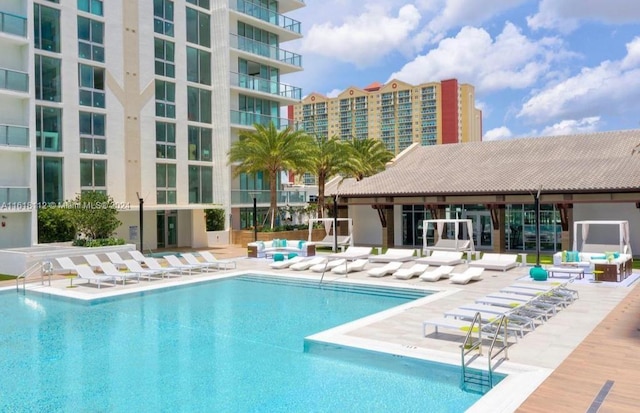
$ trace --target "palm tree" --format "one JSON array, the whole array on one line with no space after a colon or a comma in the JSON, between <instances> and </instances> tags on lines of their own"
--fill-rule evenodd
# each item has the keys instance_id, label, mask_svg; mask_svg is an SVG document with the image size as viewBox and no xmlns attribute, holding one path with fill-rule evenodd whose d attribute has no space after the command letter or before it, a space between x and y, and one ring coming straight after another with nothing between
<instances>
[{"instance_id":1,"label":"palm tree","mask_svg":"<svg viewBox=\"0 0 640 413\"><path fill-rule=\"evenodd\" d=\"M228 153L229 163L239 163L234 172L234 177L244 173L253 174L264 171L269 175L270 203L269 213L270 219L270 226L273 230L277 206L277 177L279 172L287 170L298 172L312 170L313 165L312 161L315 155L313 138L308 135L303 131L294 131L289 127L281 131L276 130L275 124L271 123L267 126L254 124L255 131L244 131L240 133L239 140L232 144Z\"/></svg>"},{"instance_id":2,"label":"palm tree","mask_svg":"<svg viewBox=\"0 0 640 413\"><path fill-rule=\"evenodd\" d=\"M324 194L326 181L330 178L343 172L346 170L349 157L349 152L337 136L329 138L317 136L315 140L316 149L313 171L317 177L318 181L318 218L324 218L325 198Z\"/></svg>"},{"instance_id":3,"label":"palm tree","mask_svg":"<svg viewBox=\"0 0 640 413\"><path fill-rule=\"evenodd\" d=\"M348 149L349 159L347 170L347 175L355 177L358 182L365 177L373 175L384 170L387 162L393 159L394 155L391 151L387 150L382 141L368 138L366 139L355 139L343 142Z\"/></svg>"}]
</instances>

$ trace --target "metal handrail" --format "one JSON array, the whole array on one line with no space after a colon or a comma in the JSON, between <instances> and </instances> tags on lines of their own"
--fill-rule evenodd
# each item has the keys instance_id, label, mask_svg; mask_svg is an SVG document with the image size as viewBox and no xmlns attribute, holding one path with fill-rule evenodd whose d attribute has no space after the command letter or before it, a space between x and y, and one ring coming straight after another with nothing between
<instances>
[{"instance_id":1,"label":"metal handrail","mask_svg":"<svg viewBox=\"0 0 640 413\"><path fill-rule=\"evenodd\" d=\"M53 272L53 262L49 261L36 262L22 273L16 277L16 291L19 292L19 282L21 278L23 282L22 286L23 290L23 294L26 290L26 280L30 275L36 274L37 269L41 276L41 283L44 284L44 278L47 274L48 278L49 285L51 285L51 276Z\"/></svg>"},{"instance_id":2,"label":"metal handrail","mask_svg":"<svg viewBox=\"0 0 640 413\"><path fill-rule=\"evenodd\" d=\"M496 331L489 347L488 356L489 383L491 389L493 386L493 370L492 359L504 351L505 355L504 359L508 361L508 321L508 317L504 315L500 316ZM492 353L500 331L500 326L504 326L503 341L503 346L494 356Z\"/></svg>"},{"instance_id":3,"label":"metal handrail","mask_svg":"<svg viewBox=\"0 0 640 413\"><path fill-rule=\"evenodd\" d=\"M466 381L466 365L465 356L470 353L476 349L478 349L478 354L482 356L482 333L481 316L480 312L476 312L476 313L469 328L469 330L461 346L461 357L462 379L463 385ZM477 323L478 341L474 342L471 342L472 338L473 330Z\"/></svg>"}]
</instances>

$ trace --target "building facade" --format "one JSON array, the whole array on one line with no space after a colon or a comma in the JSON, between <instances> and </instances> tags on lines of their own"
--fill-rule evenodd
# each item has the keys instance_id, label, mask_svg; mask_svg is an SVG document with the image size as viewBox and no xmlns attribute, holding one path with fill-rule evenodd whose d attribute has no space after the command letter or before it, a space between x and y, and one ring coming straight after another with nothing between
<instances>
[{"instance_id":1,"label":"building facade","mask_svg":"<svg viewBox=\"0 0 640 413\"><path fill-rule=\"evenodd\" d=\"M303 0L132 0L122 1L84 0L5 0L0 3L0 149L0 206L4 232L0 230L0 247L22 247L37 243L37 210L75 198L81 191L100 190L112 196L120 211L119 218L123 223L116 234L135 244L143 234L145 249L176 246L202 246L207 244L203 209L221 207L231 216L234 205L233 188L240 191L252 189L233 179L226 152L241 130L252 130L253 124L273 122L284 128L289 122L279 118L280 107L300 101L300 89L280 82L280 76L302 69L301 56L280 48L280 43L301 37L300 23L283 14L304 6Z\"/></svg>"},{"instance_id":2,"label":"building facade","mask_svg":"<svg viewBox=\"0 0 640 413\"><path fill-rule=\"evenodd\" d=\"M439 82L412 85L396 80L392 80L383 85L375 83L363 89L351 87L343 91L336 98L329 98L318 93L313 93L304 98L301 103L293 106L291 113L297 125L308 132L320 136L328 137L337 136L343 140L371 138L382 140L389 151L397 154L415 143L425 146L431 145L480 141L482 134L481 111L475 107L475 94L473 85L459 84L456 78Z\"/></svg>"}]
</instances>

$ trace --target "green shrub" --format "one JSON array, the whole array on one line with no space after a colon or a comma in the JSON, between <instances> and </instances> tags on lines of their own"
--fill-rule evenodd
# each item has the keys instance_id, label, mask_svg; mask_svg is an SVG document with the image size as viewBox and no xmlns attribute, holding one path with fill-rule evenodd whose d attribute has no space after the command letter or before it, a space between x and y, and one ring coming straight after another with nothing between
<instances>
[{"instance_id":1,"label":"green shrub","mask_svg":"<svg viewBox=\"0 0 640 413\"><path fill-rule=\"evenodd\" d=\"M206 229L208 231L221 231L225 229L225 211L222 209L205 209Z\"/></svg>"},{"instance_id":2,"label":"green shrub","mask_svg":"<svg viewBox=\"0 0 640 413\"><path fill-rule=\"evenodd\" d=\"M123 245L126 243L124 239L120 238L110 238L94 239L90 239L80 238L73 241L73 246L92 247L112 246L119 245Z\"/></svg>"},{"instance_id":3,"label":"green shrub","mask_svg":"<svg viewBox=\"0 0 640 413\"><path fill-rule=\"evenodd\" d=\"M63 208L42 208L37 210L38 232L38 243L65 242L73 240L76 234L76 230L68 210Z\"/></svg>"}]
</instances>

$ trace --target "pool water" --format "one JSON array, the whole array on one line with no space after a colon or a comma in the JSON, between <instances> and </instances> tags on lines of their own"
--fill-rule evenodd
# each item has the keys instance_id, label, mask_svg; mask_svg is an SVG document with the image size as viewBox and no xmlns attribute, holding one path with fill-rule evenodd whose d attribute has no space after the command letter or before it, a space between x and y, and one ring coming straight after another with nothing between
<instances>
[{"instance_id":1,"label":"pool water","mask_svg":"<svg viewBox=\"0 0 640 413\"><path fill-rule=\"evenodd\" d=\"M241 276L218 281L106 300L90 305L29 293L25 295L9 292L0 294L0 412L388 412L462 412L482 395L461 391L459 369L432 364L417 364L409 372L397 370L376 362L374 353L367 353L356 362L304 351L306 336L415 299L415 294L396 289L385 294L379 289L317 287L318 283L279 281L267 277Z\"/></svg>"}]
</instances>

